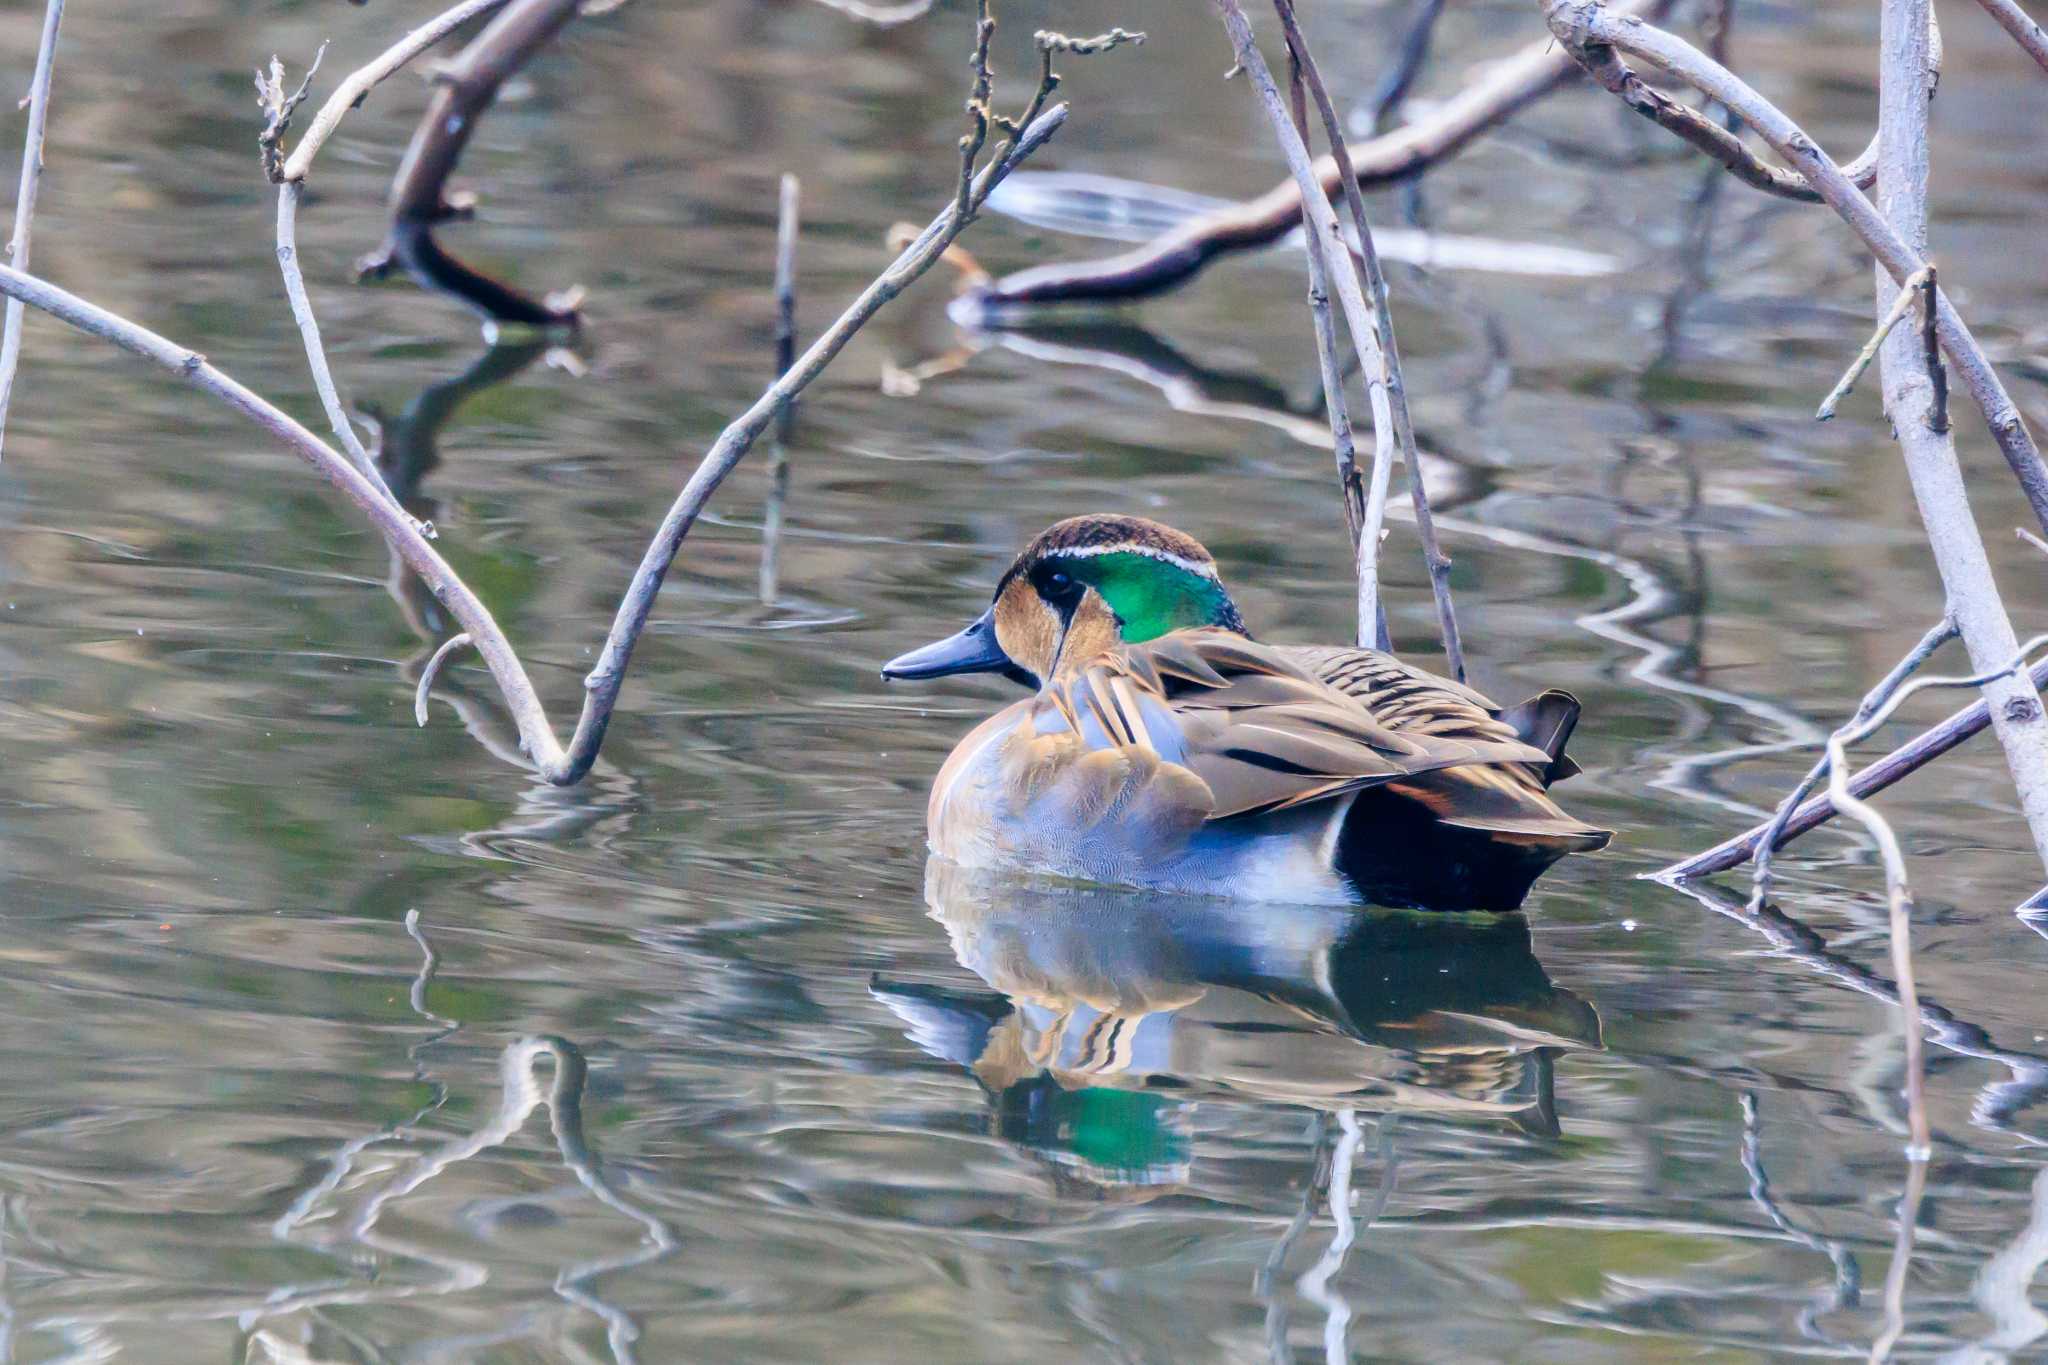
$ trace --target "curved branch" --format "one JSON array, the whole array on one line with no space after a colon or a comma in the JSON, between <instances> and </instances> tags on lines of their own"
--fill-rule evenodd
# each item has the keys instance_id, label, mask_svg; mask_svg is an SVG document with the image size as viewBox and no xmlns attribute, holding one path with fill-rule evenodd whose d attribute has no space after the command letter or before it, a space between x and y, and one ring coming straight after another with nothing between
<instances>
[{"instance_id":1,"label":"curved branch","mask_svg":"<svg viewBox=\"0 0 2048 1365\"><path fill-rule=\"evenodd\" d=\"M409 515L342 455L301 424L206 361L206 357L40 279L0 265L0 292L157 364L244 414L304 459L364 513L395 552L419 575L474 640L506 700L530 754L555 746L543 708L522 663L486 607L422 535Z\"/></svg>"},{"instance_id":2,"label":"curved branch","mask_svg":"<svg viewBox=\"0 0 2048 1365\"><path fill-rule=\"evenodd\" d=\"M541 778L555 785L572 785L588 773L602 742L631 656L669 567L705 503L771 422L822 371L872 315L930 268L971 220L950 204L745 413L725 429L676 498L624 595L597 666L589 677L577 727L567 747L557 740L530 676L490 611L425 538L411 517L342 455L294 419L207 362L204 356L33 276L0 265L0 292L149 360L244 414L289 447L361 509L390 547L431 589L480 652L511 713L525 750ZM974 177L972 202L978 205L998 182L1054 135L1069 116L1066 104L1048 109Z\"/></svg>"},{"instance_id":3,"label":"curved branch","mask_svg":"<svg viewBox=\"0 0 2048 1365\"><path fill-rule=\"evenodd\" d=\"M423 286L451 295L492 321L538 326L573 325L578 317L573 301L535 300L516 288L465 265L442 249L433 237L433 227L465 211L450 200L445 189L479 120L491 108L502 86L577 14L581 0L511 0L480 34L435 74L436 87L394 179L390 209L392 221L383 244L358 264L361 276L380 276L395 263Z\"/></svg>"},{"instance_id":4,"label":"curved branch","mask_svg":"<svg viewBox=\"0 0 2048 1365\"><path fill-rule=\"evenodd\" d=\"M1903 779L1987 728L1990 722L1989 706L1982 699L1912 739L1855 774L1849 781L1851 793L1866 798ZM1708 850L1648 875L1659 882L1680 883L1734 868L1750 860L1777 822L1775 817ZM1803 802L1783 821L1781 833L1772 840L1777 849L1835 817L1839 812L1831 797L1824 795ZM2048 660L2035 665L2027 675L2035 689L2048 689Z\"/></svg>"}]
</instances>

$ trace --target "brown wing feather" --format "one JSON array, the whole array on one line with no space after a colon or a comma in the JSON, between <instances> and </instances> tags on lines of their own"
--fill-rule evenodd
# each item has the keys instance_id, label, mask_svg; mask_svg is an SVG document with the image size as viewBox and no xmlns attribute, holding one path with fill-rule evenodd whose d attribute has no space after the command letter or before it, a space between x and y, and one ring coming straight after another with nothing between
<instances>
[{"instance_id":1,"label":"brown wing feather","mask_svg":"<svg viewBox=\"0 0 2048 1365\"><path fill-rule=\"evenodd\" d=\"M1520 765L1546 763L1549 758L1501 727L1467 738L1391 727L1352 697L1315 677L1285 653L1223 630L1180 631L1105 656L1056 685L1065 695L1068 712L1094 711L1106 735L1119 744L1143 726L1139 717L1103 715L1090 704L1141 688L1166 704L1178 725L1181 763L1215 793L1211 819L1279 810L1370 786L1466 765Z\"/></svg>"}]
</instances>

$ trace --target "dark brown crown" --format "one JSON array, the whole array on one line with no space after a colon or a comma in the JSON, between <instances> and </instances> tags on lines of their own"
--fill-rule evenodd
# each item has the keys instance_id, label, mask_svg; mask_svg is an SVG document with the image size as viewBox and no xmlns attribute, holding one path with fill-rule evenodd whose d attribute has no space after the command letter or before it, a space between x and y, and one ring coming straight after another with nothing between
<instances>
[{"instance_id":1,"label":"dark brown crown","mask_svg":"<svg viewBox=\"0 0 2048 1365\"><path fill-rule=\"evenodd\" d=\"M1068 518L1056 523L1035 537L1019 555L1019 564L1029 564L1041 558L1063 552L1120 546L1172 555L1199 565L1213 565L1213 557L1202 544L1185 533L1144 517L1096 513Z\"/></svg>"}]
</instances>

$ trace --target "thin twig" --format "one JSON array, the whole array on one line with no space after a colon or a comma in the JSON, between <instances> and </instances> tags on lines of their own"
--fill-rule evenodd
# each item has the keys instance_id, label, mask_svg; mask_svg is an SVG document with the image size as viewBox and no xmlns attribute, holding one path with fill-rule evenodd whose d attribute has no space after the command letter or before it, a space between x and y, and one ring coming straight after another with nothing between
<instances>
[{"instance_id":1,"label":"thin twig","mask_svg":"<svg viewBox=\"0 0 2048 1365\"><path fill-rule=\"evenodd\" d=\"M322 345L318 323L305 287L296 244L296 215L303 189L301 182L279 183L275 250L290 306L301 335L310 370L329 424L344 449L369 481L398 506L368 450L363 445L343 405ZM430 539L435 535L429 524L421 523L423 531Z\"/></svg>"},{"instance_id":2,"label":"thin twig","mask_svg":"<svg viewBox=\"0 0 2048 1365\"><path fill-rule=\"evenodd\" d=\"M1377 591L1376 557L1363 538L1367 504L1358 469L1341 358L1329 299L1328 264L1320 235L1305 227L1309 282L1308 296L1340 494L1353 553L1357 595L1356 640L1360 645L1386 649L1391 643L1382 636L1385 615ZM1290 56L1290 111L1299 137L1307 141L1306 93L1300 62Z\"/></svg>"},{"instance_id":3,"label":"thin twig","mask_svg":"<svg viewBox=\"0 0 2048 1365\"><path fill-rule=\"evenodd\" d=\"M305 180L314 158L348 112L361 104L373 88L464 24L503 6L508 0L466 0L409 32L374 60L351 73L325 101L282 168L283 179L294 183Z\"/></svg>"},{"instance_id":4,"label":"thin twig","mask_svg":"<svg viewBox=\"0 0 2048 1365\"><path fill-rule=\"evenodd\" d=\"M1931 1132L1925 1108L1923 1039L1910 938L1912 895L1903 853L1890 824L1872 807L1853 794L1848 778L1847 746L1875 731L1907 698L1922 690L1937 687L1977 687L2023 668L2028 655L2048 641L2048 633L2027 641L2005 667L1960 678L1925 678L1903 685L1866 716L1860 715L1832 733L1827 742L1829 765L1829 794L1836 807L1861 822L1878 847L1885 872L1891 952L1901 1014L1901 1031L1904 1043L1909 1135L1908 1159L1923 1164L1931 1154Z\"/></svg>"},{"instance_id":5,"label":"thin twig","mask_svg":"<svg viewBox=\"0 0 2048 1365\"><path fill-rule=\"evenodd\" d=\"M289 130L294 115L308 95L311 82L323 60L328 44L323 40L298 87L287 96L283 87L285 71L281 60L273 53L268 69L258 68L255 79L259 105L266 117L265 126L259 131L258 140L261 163L269 180L279 184L283 178L282 137Z\"/></svg>"},{"instance_id":6,"label":"thin twig","mask_svg":"<svg viewBox=\"0 0 2048 1365\"><path fill-rule=\"evenodd\" d=\"M1830 771L1830 756L1823 754L1781 803L1758 844L1754 859L1751 906L1761 906L1768 898L1772 883L1771 856L1785 838L1785 829L1794 812L1813 789ZM1862 722L1889 699L1895 690L1958 632L1954 619L1946 615L1924 634L1921 639L1862 699L1850 724Z\"/></svg>"},{"instance_id":7,"label":"thin twig","mask_svg":"<svg viewBox=\"0 0 2048 1365\"><path fill-rule=\"evenodd\" d=\"M417 726L424 727L428 722L429 714L428 703L434 682L447 659L459 650L472 644L472 637L466 632L460 632L448 638L435 650L421 670L416 686L414 712Z\"/></svg>"},{"instance_id":8,"label":"thin twig","mask_svg":"<svg viewBox=\"0 0 2048 1365\"><path fill-rule=\"evenodd\" d=\"M1849 783L1853 795L1866 798L1892 785L1953 749L1990 726L1989 705L1981 700L1953 714L1855 774ZM1677 884L1728 870L1749 861L1776 821L1774 817L1705 851L1647 875L1650 879ZM1773 841L1779 849L1839 814L1832 798L1824 794L1802 803L1783 824L1782 832ZM2048 661L2029 670L2029 683L2036 689L2048 688Z\"/></svg>"},{"instance_id":9,"label":"thin twig","mask_svg":"<svg viewBox=\"0 0 2048 1365\"><path fill-rule=\"evenodd\" d=\"M29 270L33 218L40 182L51 84L64 0L48 0L28 100L28 117L12 234L8 248L8 259L16 270ZM24 309L21 301L10 299L5 306L4 331L0 331L0 441L4 441L4 431L20 354Z\"/></svg>"},{"instance_id":10,"label":"thin twig","mask_svg":"<svg viewBox=\"0 0 2048 1365\"><path fill-rule=\"evenodd\" d=\"M1395 431L1379 335L1356 270L1341 268L1325 269L1325 281L1334 285L1354 345L1362 359L1373 417L1375 445L1373 466L1358 543L1358 565L1361 638L1368 620L1367 607L1379 603L1377 562L1395 451ZM1215 0L1233 47L1239 68L1247 74L1298 186L1305 232L1315 238L1326 265L1348 258L1330 203L1320 190L1308 152L1284 106L1273 76L1257 47L1239 0Z\"/></svg>"},{"instance_id":11,"label":"thin twig","mask_svg":"<svg viewBox=\"0 0 2048 1365\"><path fill-rule=\"evenodd\" d=\"M776 301L775 372L778 377L787 372L794 358L796 337L796 252L799 228L799 182L796 175L785 173L780 182L773 293ZM764 503L758 593L763 604L773 604L778 592L782 522L791 473L786 446L796 411L794 402L778 417L770 444L770 489Z\"/></svg>"},{"instance_id":12,"label":"thin twig","mask_svg":"<svg viewBox=\"0 0 2048 1365\"><path fill-rule=\"evenodd\" d=\"M798 241L800 181L794 174L784 173L779 184L777 230L773 289L776 312L775 348L775 371L779 375L789 370L795 356L796 328L796 250Z\"/></svg>"},{"instance_id":13,"label":"thin twig","mask_svg":"<svg viewBox=\"0 0 2048 1365\"><path fill-rule=\"evenodd\" d=\"M993 82L989 51L996 24L990 10L989 0L977 0L975 42L971 59L974 76L966 106L970 129L960 140L960 164L955 199L955 213L963 219L972 212L971 191L976 159L985 143L990 124L990 103L992 96ZM1050 79L1050 59L1048 55L1045 68Z\"/></svg>"},{"instance_id":14,"label":"thin twig","mask_svg":"<svg viewBox=\"0 0 2048 1365\"><path fill-rule=\"evenodd\" d=\"M1296 19L1292 0L1273 0L1291 54L1297 59L1322 120L1357 238L1367 292L1374 306L1381 372L1401 456L1407 470L1412 506L1430 580L1443 648L1451 675L1462 684L1466 677L1465 659L1449 585L1450 559L1442 552L1422 475L1389 300L1386 277L1372 235L1339 116Z\"/></svg>"},{"instance_id":15,"label":"thin twig","mask_svg":"<svg viewBox=\"0 0 2048 1365\"><path fill-rule=\"evenodd\" d=\"M1877 357L1882 343L1922 296L1920 291L1931 279L1932 264L1923 266L1908 277L1901 287L1893 304L1842 376L1822 401L1815 413L1816 421L1830 421L1836 414L1838 406Z\"/></svg>"},{"instance_id":16,"label":"thin twig","mask_svg":"<svg viewBox=\"0 0 2048 1365\"><path fill-rule=\"evenodd\" d=\"M2048 32L2023 11L2016 0L1978 0L1984 9L1995 19L2044 70L2048 72Z\"/></svg>"},{"instance_id":17,"label":"thin twig","mask_svg":"<svg viewBox=\"0 0 2048 1365\"><path fill-rule=\"evenodd\" d=\"M1915 1160L1909 1163L1906 1184L1895 1213L1897 1228L1891 1262L1887 1271L1884 1296L1884 1324L1867 1357L1871 1365L1887 1361L1904 1330L1904 1294L1913 1251L1917 1220L1927 1181L1927 1161Z\"/></svg>"}]
</instances>

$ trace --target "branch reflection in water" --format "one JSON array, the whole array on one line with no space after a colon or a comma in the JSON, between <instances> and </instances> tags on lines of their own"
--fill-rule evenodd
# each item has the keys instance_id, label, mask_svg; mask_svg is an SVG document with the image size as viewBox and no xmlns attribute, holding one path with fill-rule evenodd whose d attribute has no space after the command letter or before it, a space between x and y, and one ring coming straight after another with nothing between
<instances>
[{"instance_id":1,"label":"branch reflection in water","mask_svg":"<svg viewBox=\"0 0 2048 1365\"><path fill-rule=\"evenodd\" d=\"M426 490L426 479L442 467L441 442L462 407L487 392L516 380L537 361L575 372L581 361L557 339L529 331L486 347L462 371L426 386L395 414L368 404L363 415L377 433L375 464L395 498L413 516L429 523L444 515L442 502ZM461 851L483 857L500 857L505 840L566 840L608 817L634 809L638 803L638 780L600 758L586 783L566 788L537 780L520 793L513 815L488 829L469 833L459 840ZM416 685L429 661L453 632L451 621L427 585L395 553L391 553L385 587L407 628L420 640L420 649L395 665L404 682ZM443 672L437 679L431 700L450 706L471 738L505 762L523 767L518 735L493 688L480 697L460 683L458 674Z\"/></svg>"},{"instance_id":2,"label":"branch reflection in water","mask_svg":"<svg viewBox=\"0 0 2048 1365\"><path fill-rule=\"evenodd\" d=\"M629 1251L561 1266L554 1277L554 1293L603 1320L612 1357L620 1365L634 1363L640 1326L628 1311L606 1300L593 1285L603 1275L659 1261L680 1248L680 1240L665 1220L641 1208L615 1185L584 1135L581 1107L588 1068L578 1047L563 1038L542 1036L519 1039L505 1047L499 1066L501 1094L496 1114L466 1137L454 1138L412 1159L372 1194L346 1222L330 1204L351 1172L347 1165L368 1143L338 1158L334 1174L297 1201L279 1232L333 1251L357 1246L383 1256L430 1266L442 1275L440 1283L398 1280L387 1286L383 1270L371 1271L368 1287L322 1285L280 1288L260 1308L241 1312L247 1321L326 1306L471 1291L489 1281L487 1265L393 1235L377 1226L387 1211L446 1171L514 1138L537 1108L546 1106L551 1136L562 1165L595 1200L640 1226L641 1241ZM496 1340L511 1340L535 1334L543 1324L523 1314ZM442 1346L471 1351L487 1343L471 1338L459 1343L414 1343L414 1353L431 1358ZM535 1073L543 1058L551 1062L550 1084L543 1090ZM339 1231L315 1237L310 1230L334 1218Z\"/></svg>"},{"instance_id":3,"label":"branch reflection in water","mask_svg":"<svg viewBox=\"0 0 2048 1365\"><path fill-rule=\"evenodd\" d=\"M1553 1075L1558 1055L1603 1048L1599 1016L1589 1002L1551 981L1535 956L1525 918L1274 905L1246 906L1098 888L1037 885L987 877L935 859L927 866L927 907L948 935L955 958L995 992L876 977L870 986L924 1052L965 1069L986 1094L993 1132L1041 1160L1060 1196L1093 1202L1147 1201L1185 1188L1196 1160L1189 1114L1195 1102L1299 1105L1315 1114L1305 1200L1254 1285L1268 1307L1268 1339L1277 1359L1287 1359L1286 1308L1275 1301L1273 1284L1324 1195L1335 1232L1324 1257L1299 1282L1300 1293L1325 1310L1325 1344L1341 1354L1352 1309L1334 1286L1357 1232L1378 1218L1393 1190L1393 1115L1504 1123L1540 1140L1559 1135ZM1358 1114L1380 1114L1380 1191L1360 1222L1350 1214L1351 1165L1362 1140ZM1323 1165L1329 1115L1341 1129L1333 1164Z\"/></svg>"}]
</instances>

